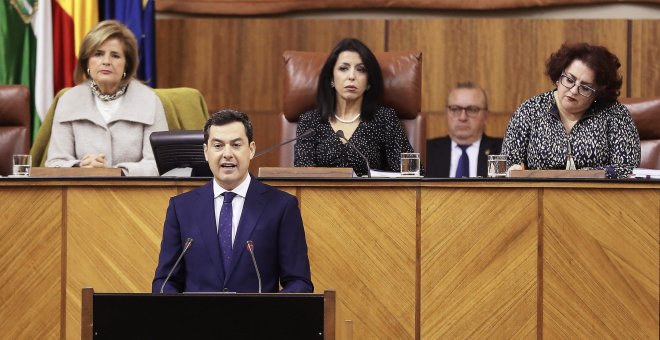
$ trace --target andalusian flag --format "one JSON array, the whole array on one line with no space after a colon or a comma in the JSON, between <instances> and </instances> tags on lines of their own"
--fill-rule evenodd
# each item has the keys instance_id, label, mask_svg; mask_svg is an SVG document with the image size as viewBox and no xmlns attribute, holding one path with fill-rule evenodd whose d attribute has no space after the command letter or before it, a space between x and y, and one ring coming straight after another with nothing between
<instances>
[{"instance_id":1,"label":"andalusian flag","mask_svg":"<svg viewBox=\"0 0 660 340\"><path fill-rule=\"evenodd\" d=\"M80 44L85 35L102 19L115 19L124 23L132 30L138 40L140 60L138 78L145 81L155 87L154 25L154 5L152 0L0 0L0 84L20 84L30 87L33 101L33 137L35 136L55 94L63 88L74 86L73 75Z\"/></svg>"}]
</instances>

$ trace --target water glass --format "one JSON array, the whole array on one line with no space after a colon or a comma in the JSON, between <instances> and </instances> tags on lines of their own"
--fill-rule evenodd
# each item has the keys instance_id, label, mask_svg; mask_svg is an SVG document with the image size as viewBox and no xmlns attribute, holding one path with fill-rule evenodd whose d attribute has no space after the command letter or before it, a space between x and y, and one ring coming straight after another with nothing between
<instances>
[{"instance_id":1,"label":"water glass","mask_svg":"<svg viewBox=\"0 0 660 340\"><path fill-rule=\"evenodd\" d=\"M13 154L13 176L28 176L29 174L32 163L31 155L27 154Z\"/></svg>"},{"instance_id":2,"label":"water glass","mask_svg":"<svg viewBox=\"0 0 660 340\"><path fill-rule=\"evenodd\" d=\"M420 153L401 153L401 176L420 176Z\"/></svg>"},{"instance_id":3,"label":"water glass","mask_svg":"<svg viewBox=\"0 0 660 340\"><path fill-rule=\"evenodd\" d=\"M488 171L488 177L494 177L492 178L502 177L506 177L507 173L507 167L506 165L507 155L488 155L487 167Z\"/></svg>"}]
</instances>

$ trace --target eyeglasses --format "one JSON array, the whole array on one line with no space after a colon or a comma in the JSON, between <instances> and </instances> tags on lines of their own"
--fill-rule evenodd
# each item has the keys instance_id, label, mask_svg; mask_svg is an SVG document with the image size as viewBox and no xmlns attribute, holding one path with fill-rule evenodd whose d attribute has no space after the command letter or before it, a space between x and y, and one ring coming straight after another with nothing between
<instances>
[{"instance_id":1,"label":"eyeglasses","mask_svg":"<svg viewBox=\"0 0 660 340\"><path fill-rule=\"evenodd\" d=\"M562 74L560 78L560 83L565 87L570 90L571 89L577 84L577 81L571 77L563 73ZM596 91L596 90L589 86L582 84L581 83L578 87L578 93L583 96L586 97L591 97Z\"/></svg>"},{"instance_id":2,"label":"eyeglasses","mask_svg":"<svg viewBox=\"0 0 660 340\"><path fill-rule=\"evenodd\" d=\"M472 118L477 116L482 110L486 110L486 108L481 108L476 106L460 107L462 106L453 105L449 105L448 104L447 109L450 114L454 116L460 116L464 110L467 116Z\"/></svg>"}]
</instances>

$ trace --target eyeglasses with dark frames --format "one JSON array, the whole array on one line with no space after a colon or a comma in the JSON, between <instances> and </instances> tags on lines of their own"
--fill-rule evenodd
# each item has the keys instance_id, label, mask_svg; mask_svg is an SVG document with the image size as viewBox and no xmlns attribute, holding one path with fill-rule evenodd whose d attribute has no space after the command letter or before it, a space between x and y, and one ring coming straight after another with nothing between
<instances>
[{"instance_id":1,"label":"eyeglasses with dark frames","mask_svg":"<svg viewBox=\"0 0 660 340\"><path fill-rule=\"evenodd\" d=\"M565 87L570 90L577 85L577 81L573 78L563 73L562 72L560 79L560 83ZM580 84L578 87L578 93L583 96L588 98L595 94L596 90L588 85Z\"/></svg>"},{"instance_id":2,"label":"eyeglasses with dark frames","mask_svg":"<svg viewBox=\"0 0 660 340\"><path fill-rule=\"evenodd\" d=\"M456 105L449 105L448 104L447 109L450 114L454 116L460 116L464 110L467 116L472 118L477 116L481 111L486 110L488 109L486 108L481 108L477 106L470 106L464 107Z\"/></svg>"}]
</instances>

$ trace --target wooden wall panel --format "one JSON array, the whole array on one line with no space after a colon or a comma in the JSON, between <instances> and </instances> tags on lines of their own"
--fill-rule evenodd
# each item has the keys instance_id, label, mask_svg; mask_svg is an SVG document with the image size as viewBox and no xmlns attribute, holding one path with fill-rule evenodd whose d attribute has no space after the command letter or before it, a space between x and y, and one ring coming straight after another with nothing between
<instances>
[{"instance_id":1,"label":"wooden wall panel","mask_svg":"<svg viewBox=\"0 0 660 340\"><path fill-rule=\"evenodd\" d=\"M632 23L632 39L631 43L632 49L631 92L631 97L641 97L660 96L660 63L658 59L660 55L660 20L634 20Z\"/></svg>"},{"instance_id":2,"label":"wooden wall panel","mask_svg":"<svg viewBox=\"0 0 660 340\"><path fill-rule=\"evenodd\" d=\"M0 188L0 233L2 237L2 244L0 254L0 302L0 337L6 339L56 339L60 337L61 295L61 244L62 232L61 228L62 198L60 190L34 188Z\"/></svg>"},{"instance_id":3,"label":"wooden wall panel","mask_svg":"<svg viewBox=\"0 0 660 340\"><path fill-rule=\"evenodd\" d=\"M344 334L345 320L352 320L354 339L411 339L415 337L416 263L416 194L415 188L383 189L349 188L345 189L301 188L302 215L305 225L315 292L322 292L326 289L337 290L337 334Z\"/></svg>"},{"instance_id":4,"label":"wooden wall panel","mask_svg":"<svg viewBox=\"0 0 660 340\"><path fill-rule=\"evenodd\" d=\"M169 198L177 193L175 187L148 188L134 187L128 188L116 187L114 188L71 188L67 196L68 206L67 212L68 232L67 236L66 331L67 339L80 339L80 323L81 291L82 287L93 287L96 292L150 292L159 252L164 220Z\"/></svg>"},{"instance_id":5,"label":"wooden wall panel","mask_svg":"<svg viewBox=\"0 0 660 340\"><path fill-rule=\"evenodd\" d=\"M660 197L657 191L626 189L609 190L605 189L578 191L574 190L546 189L544 195L544 249L543 278L544 282L543 299L543 323L544 335L548 338L614 338L657 339L659 335L659 243L660 211L658 203ZM612 200L614 194L618 199Z\"/></svg>"},{"instance_id":6,"label":"wooden wall panel","mask_svg":"<svg viewBox=\"0 0 660 340\"><path fill-rule=\"evenodd\" d=\"M538 210L537 189L480 189L457 188L453 189L426 189L422 191L421 222L421 339L532 339L536 337L537 314L537 268Z\"/></svg>"}]
</instances>

